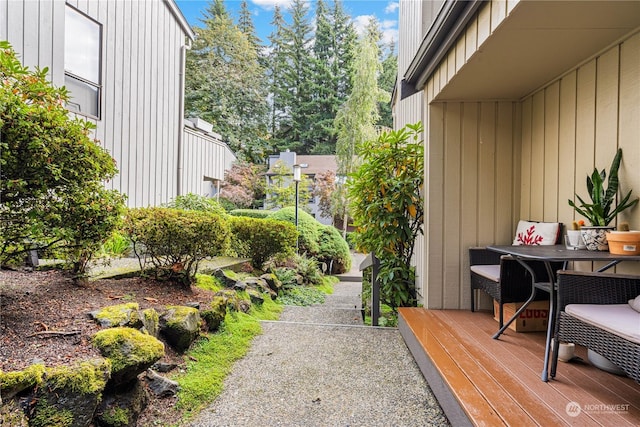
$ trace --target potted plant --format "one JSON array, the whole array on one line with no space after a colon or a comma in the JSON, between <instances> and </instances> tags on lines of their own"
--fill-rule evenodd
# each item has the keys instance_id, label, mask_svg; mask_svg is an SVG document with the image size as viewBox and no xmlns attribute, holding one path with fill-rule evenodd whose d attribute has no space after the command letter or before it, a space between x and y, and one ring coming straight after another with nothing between
<instances>
[{"instance_id":1,"label":"potted plant","mask_svg":"<svg viewBox=\"0 0 640 427\"><path fill-rule=\"evenodd\" d=\"M622 157L622 149L618 148L610 168L608 178L605 169L599 172L594 168L593 173L586 178L587 188L592 203L587 203L576 193L576 197L581 204L577 205L569 198L568 204L575 209L577 213L583 216L591 223L591 227L581 227L583 240L589 250L609 250L606 238L606 231L615 228L609 226L619 213L638 204L638 198L631 200L632 189L614 208L614 204L619 186L618 171ZM604 188L605 179L607 179L607 188Z\"/></svg>"}]
</instances>

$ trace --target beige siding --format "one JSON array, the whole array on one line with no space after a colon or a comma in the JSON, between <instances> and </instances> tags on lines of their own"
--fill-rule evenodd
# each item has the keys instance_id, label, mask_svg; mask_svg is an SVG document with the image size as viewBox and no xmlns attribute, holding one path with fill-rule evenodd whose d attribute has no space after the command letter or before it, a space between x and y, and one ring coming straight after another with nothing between
<instances>
[{"instance_id":1,"label":"beige siding","mask_svg":"<svg viewBox=\"0 0 640 427\"><path fill-rule=\"evenodd\" d=\"M506 102L450 102L446 103L432 103L428 110L428 153L426 161L427 177L427 195L426 200L427 224L424 280L420 283L425 305L430 308L468 308L470 303L470 293L468 287L468 260L465 255L468 247L497 242L509 243L514 220L518 215L515 210L514 189L518 169L514 164L514 135L518 127L513 124L518 115L518 103Z\"/></svg>"}]
</instances>

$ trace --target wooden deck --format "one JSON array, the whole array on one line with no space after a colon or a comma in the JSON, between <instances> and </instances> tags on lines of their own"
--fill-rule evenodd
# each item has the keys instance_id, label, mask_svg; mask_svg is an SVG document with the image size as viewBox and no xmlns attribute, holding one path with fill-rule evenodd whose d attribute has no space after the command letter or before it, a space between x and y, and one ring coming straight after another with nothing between
<instances>
[{"instance_id":1,"label":"wooden deck","mask_svg":"<svg viewBox=\"0 0 640 427\"><path fill-rule=\"evenodd\" d=\"M540 378L543 364L545 333L517 333L508 329L498 341L491 338L499 326L490 312L474 312L459 310L427 310L420 308L401 308L399 318L399 329L428 382L453 425L508 426L557 426L568 425L591 426L640 426L640 385L628 378L613 375L592 366L587 361L586 349L576 346L576 355L582 358L583 362L559 363L557 377L546 384Z\"/></svg>"}]
</instances>

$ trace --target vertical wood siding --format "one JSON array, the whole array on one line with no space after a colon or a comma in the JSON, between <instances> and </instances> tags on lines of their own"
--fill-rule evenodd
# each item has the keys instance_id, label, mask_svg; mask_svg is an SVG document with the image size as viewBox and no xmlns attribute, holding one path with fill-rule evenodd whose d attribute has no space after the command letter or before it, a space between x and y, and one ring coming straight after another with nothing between
<instances>
[{"instance_id":1,"label":"vertical wood siding","mask_svg":"<svg viewBox=\"0 0 640 427\"><path fill-rule=\"evenodd\" d=\"M100 120L93 120L96 125L95 136L116 160L120 173L105 186L127 193L129 206L145 206L163 204L177 195L177 162L180 110L180 49L185 44L186 34L164 0L115 1L109 0L68 0L69 4L102 24L102 114ZM65 2L46 0L0 0L0 39L9 40L21 57L24 64L30 66L49 67L52 81L57 86L64 85L64 28Z\"/></svg>"},{"instance_id":2,"label":"vertical wood siding","mask_svg":"<svg viewBox=\"0 0 640 427\"><path fill-rule=\"evenodd\" d=\"M224 171L230 169L236 158L225 143L221 141L193 130L185 128L182 160L184 165L182 178L183 194L190 193L202 195L208 195L209 187L211 181L220 181L224 180Z\"/></svg>"}]
</instances>

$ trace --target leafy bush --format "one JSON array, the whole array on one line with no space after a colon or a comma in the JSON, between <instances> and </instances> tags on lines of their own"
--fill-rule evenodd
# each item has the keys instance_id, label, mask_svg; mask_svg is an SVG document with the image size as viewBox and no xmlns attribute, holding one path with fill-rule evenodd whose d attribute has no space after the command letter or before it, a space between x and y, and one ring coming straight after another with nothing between
<instances>
[{"instance_id":1,"label":"leafy bush","mask_svg":"<svg viewBox=\"0 0 640 427\"><path fill-rule=\"evenodd\" d=\"M273 256L279 254L286 256L292 255L294 252L297 232L293 225L285 221L281 221L273 219L261 219L245 217L230 217L229 221L233 235L233 248L236 252L238 256L250 257L254 267L260 269L267 260Z\"/></svg>"},{"instance_id":2,"label":"leafy bush","mask_svg":"<svg viewBox=\"0 0 640 427\"><path fill-rule=\"evenodd\" d=\"M323 283L323 276L319 268L316 260L302 255L295 255L285 258L274 258L264 265L266 269L274 273L283 284L284 287L300 285L319 285Z\"/></svg>"},{"instance_id":3,"label":"leafy bush","mask_svg":"<svg viewBox=\"0 0 640 427\"><path fill-rule=\"evenodd\" d=\"M117 230L112 233L112 235L105 242L102 246L102 251L104 255L109 256L127 256L131 247L131 242L128 236Z\"/></svg>"},{"instance_id":4,"label":"leafy bush","mask_svg":"<svg viewBox=\"0 0 640 427\"><path fill-rule=\"evenodd\" d=\"M313 256L319 252L320 223L314 219L311 215L299 209L298 214L299 248L299 253L306 253L310 256ZM289 222L295 224L295 207L287 207L271 213L268 217L270 219L275 219Z\"/></svg>"},{"instance_id":5,"label":"leafy bush","mask_svg":"<svg viewBox=\"0 0 640 427\"><path fill-rule=\"evenodd\" d=\"M358 147L363 159L362 164L347 183L352 215L357 228L356 241L358 249L375 254L380 260L379 278L381 285L381 300L394 309L401 306L415 306L417 302L415 282L415 269L411 265L416 239L421 234L424 216L424 203L421 194L424 178L424 145L421 139L422 125L418 123L396 131L382 133L377 140L366 141Z\"/></svg>"},{"instance_id":6,"label":"leafy bush","mask_svg":"<svg viewBox=\"0 0 640 427\"><path fill-rule=\"evenodd\" d=\"M328 269L332 265L330 273L335 274L343 273L351 268L351 258L348 245L334 227L321 224L310 215L303 211L299 210L298 215L299 245L299 253L305 254L309 257L315 258L318 262L325 263ZM284 208L272 213L268 218L284 220L295 224L295 208Z\"/></svg>"},{"instance_id":7,"label":"leafy bush","mask_svg":"<svg viewBox=\"0 0 640 427\"><path fill-rule=\"evenodd\" d=\"M216 213L221 216L226 216L226 211L222 205L216 200L212 198L191 193L189 194L178 196L170 202L166 204L166 207L171 208L178 209L199 211Z\"/></svg>"},{"instance_id":8,"label":"leafy bush","mask_svg":"<svg viewBox=\"0 0 640 427\"><path fill-rule=\"evenodd\" d=\"M280 292L278 299L283 305L303 306L307 306L324 303L326 294L317 288L315 287L297 286Z\"/></svg>"},{"instance_id":9,"label":"leafy bush","mask_svg":"<svg viewBox=\"0 0 640 427\"><path fill-rule=\"evenodd\" d=\"M322 226L320 231L319 250L317 257L318 261L325 264L329 274L339 274L350 270L352 262L351 256L348 244L342 237L339 231L332 226Z\"/></svg>"},{"instance_id":10,"label":"leafy bush","mask_svg":"<svg viewBox=\"0 0 640 427\"><path fill-rule=\"evenodd\" d=\"M21 65L9 43L0 40L0 174L0 264L4 265L20 259L29 249L58 250L66 259L76 273L83 273L89 259L100 250L102 244L118 226L124 209L124 195L104 189L103 182L113 177L117 172L115 161L90 135L93 125L89 121L71 117L65 107L69 97L66 88L54 88L47 79L48 68L33 71Z\"/></svg>"},{"instance_id":11,"label":"leafy bush","mask_svg":"<svg viewBox=\"0 0 640 427\"><path fill-rule=\"evenodd\" d=\"M217 214L207 212L191 211L155 207L131 209L126 219L126 230L134 245L134 250L144 269L149 264L157 279L165 279L188 285L194 282L198 264L204 258L223 255L230 251L231 232L230 227L226 219Z\"/></svg>"},{"instance_id":12,"label":"leafy bush","mask_svg":"<svg viewBox=\"0 0 640 427\"><path fill-rule=\"evenodd\" d=\"M254 209L234 209L229 212L230 215L235 216L258 218L264 219L268 217L273 211Z\"/></svg>"}]
</instances>

